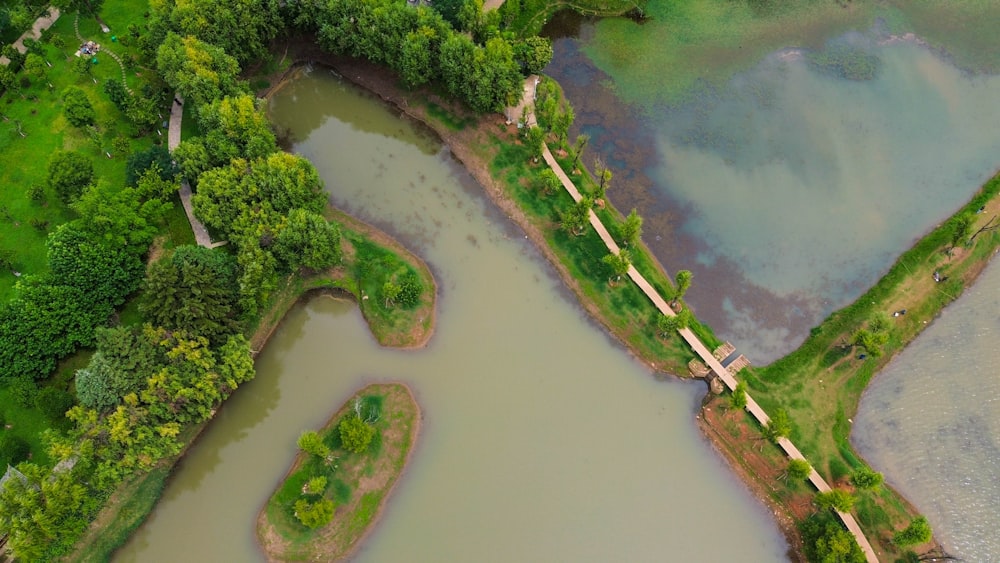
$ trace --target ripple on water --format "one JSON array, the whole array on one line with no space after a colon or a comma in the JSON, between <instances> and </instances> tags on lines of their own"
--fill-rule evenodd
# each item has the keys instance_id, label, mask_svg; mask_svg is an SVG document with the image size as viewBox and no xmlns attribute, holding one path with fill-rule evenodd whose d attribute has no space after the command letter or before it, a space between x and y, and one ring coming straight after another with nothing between
<instances>
[{"instance_id":1,"label":"ripple on water","mask_svg":"<svg viewBox=\"0 0 1000 563\"><path fill-rule=\"evenodd\" d=\"M965 295L945 311L939 319L873 381L860 403L852 438L861 454L925 514L948 552L969 561L1000 561L1000 484L1000 349L996 344L1000 334L1000 265L994 263Z\"/></svg>"}]
</instances>

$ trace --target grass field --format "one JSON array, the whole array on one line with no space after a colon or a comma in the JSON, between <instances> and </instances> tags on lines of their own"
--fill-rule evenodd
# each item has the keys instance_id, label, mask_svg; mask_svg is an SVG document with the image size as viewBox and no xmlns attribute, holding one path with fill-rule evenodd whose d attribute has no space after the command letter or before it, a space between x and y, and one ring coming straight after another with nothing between
<instances>
[{"instance_id":1,"label":"grass field","mask_svg":"<svg viewBox=\"0 0 1000 563\"><path fill-rule=\"evenodd\" d=\"M49 159L55 150L77 150L93 161L96 177L113 185L124 185L127 154L113 154L110 160L105 153L111 152L111 141L117 137L128 137L131 151L143 150L166 139L154 133L141 138L132 138L133 127L102 91L104 80L122 80L121 67L106 53L97 55L98 63L91 66L91 75L81 76L72 71L73 53L79 44L74 29L75 14L66 13L43 36L44 59L52 65L44 77L31 79L30 85L19 92L6 92L0 99L0 244L0 249L14 252L14 269L24 275L40 274L46 271L45 239L50 230L74 217L74 213L46 188L44 201L34 201L28 196L31 186L45 186ZM96 111L101 143L95 143L86 131L73 127L64 118L61 93L67 86L78 86L86 92ZM101 13L114 32L124 31L130 21L140 20L148 5L146 1L126 0L108 0ZM79 25L81 35L99 42L124 58L136 54L135 48L112 42L100 31L95 20L81 17ZM12 271L1 271L0 276L0 303L11 299L16 279ZM151 71L137 66L126 74L129 86L137 90L145 79L155 78ZM176 206L168 220L171 236L183 240L187 236L179 226L184 211Z\"/></svg>"}]
</instances>

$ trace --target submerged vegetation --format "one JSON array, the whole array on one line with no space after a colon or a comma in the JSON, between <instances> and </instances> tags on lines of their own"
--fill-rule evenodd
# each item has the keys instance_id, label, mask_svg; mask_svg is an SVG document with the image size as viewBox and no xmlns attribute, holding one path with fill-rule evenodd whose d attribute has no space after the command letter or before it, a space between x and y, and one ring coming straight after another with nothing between
<instances>
[{"instance_id":1,"label":"submerged vegetation","mask_svg":"<svg viewBox=\"0 0 1000 563\"><path fill-rule=\"evenodd\" d=\"M419 409L408 388L400 384L376 384L364 388L342 406L319 431L306 431L298 439L299 452L289 472L269 499L257 520L257 538L270 558L278 560L338 560L350 554L369 529L405 467L419 431Z\"/></svg>"}]
</instances>

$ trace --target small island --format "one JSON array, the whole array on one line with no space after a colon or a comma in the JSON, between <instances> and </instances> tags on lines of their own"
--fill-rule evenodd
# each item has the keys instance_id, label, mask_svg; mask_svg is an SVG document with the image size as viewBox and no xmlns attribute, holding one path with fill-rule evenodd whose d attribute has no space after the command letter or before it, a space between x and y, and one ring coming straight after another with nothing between
<instances>
[{"instance_id":1,"label":"small island","mask_svg":"<svg viewBox=\"0 0 1000 563\"><path fill-rule=\"evenodd\" d=\"M402 384L370 384L350 398L319 431L306 431L298 439L299 452L287 474L262 509L257 518L257 540L270 561L306 560L340 560L352 553L377 520L385 502L406 466L420 427L420 410L409 388Z\"/></svg>"}]
</instances>

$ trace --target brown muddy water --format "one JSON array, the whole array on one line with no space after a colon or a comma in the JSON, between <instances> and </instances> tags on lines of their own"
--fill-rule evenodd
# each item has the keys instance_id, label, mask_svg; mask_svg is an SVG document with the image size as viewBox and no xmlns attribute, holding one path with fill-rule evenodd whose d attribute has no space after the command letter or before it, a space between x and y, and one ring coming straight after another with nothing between
<instances>
[{"instance_id":1,"label":"brown muddy water","mask_svg":"<svg viewBox=\"0 0 1000 563\"><path fill-rule=\"evenodd\" d=\"M1000 42L994 32L979 38L965 19L932 16L920 2L854 3L847 10L832 2L788 15L755 16L738 7L743 4L711 0L671 3L650 0L651 19L641 25L625 19L593 21L561 13L545 29L555 39L553 61L544 71L559 81L576 111L575 133L590 134L589 156L602 155L615 174L609 197L624 213L634 206L645 219L644 239L668 270L690 269L695 279L687 298L698 315L757 364L767 364L797 347L815 324L869 288L904 249L962 205L1000 164L1000 77L981 69L959 69L947 50L949 38L962 39L962 47L1000 60ZM953 4L965 14L1000 17L1000 3L965 1ZM931 34L938 43L930 48L913 29Z\"/></svg>"},{"instance_id":2,"label":"brown muddy water","mask_svg":"<svg viewBox=\"0 0 1000 563\"><path fill-rule=\"evenodd\" d=\"M234 394L178 467L154 513L116 557L116 561L260 561L253 537L256 514L290 464L299 432L319 426L347 397L368 382L396 380L410 384L423 410L423 431L408 469L389 502L386 514L355 558L364 561L783 561L787 547L768 511L745 490L696 430L693 420L706 387L700 383L658 380L590 321L527 240L490 206L474 183L431 136L325 70L313 70L281 90L271 102L272 119L291 134L294 150L309 157L318 167L336 204L389 230L428 261L441 286L437 333L426 349L406 352L379 348L353 304L322 296L296 306L257 360L258 376Z\"/></svg>"}]
</instances>

